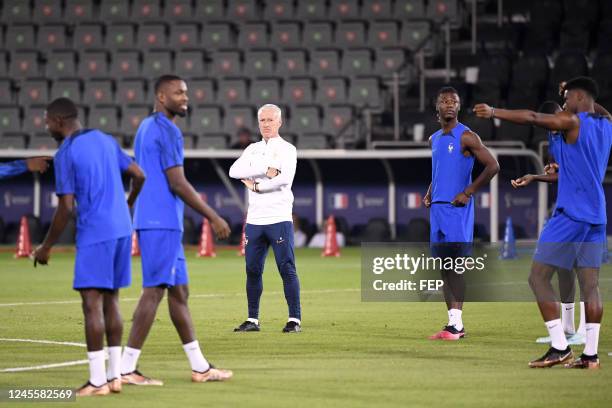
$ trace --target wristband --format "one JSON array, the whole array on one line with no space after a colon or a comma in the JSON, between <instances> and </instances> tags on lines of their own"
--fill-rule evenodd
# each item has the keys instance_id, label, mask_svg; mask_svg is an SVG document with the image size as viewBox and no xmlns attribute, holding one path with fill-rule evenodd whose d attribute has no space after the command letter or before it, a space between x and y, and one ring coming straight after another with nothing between
<instances>
[{"instance_id":1,"label":"wristband","mask_svg":"<svg viewBox=\"0 0 612 408\"><path fill-rule=\"evenodd\" d=\"M495 118L495 108L493 107L491 107L491 119Z\"/></svg>"},{"instance_id":2,"label":"wristband","mask_svg":"<svg viewBox=\"0 0 612 408\"><path fill-rule=\"evenodd\" d=\"M253 185L253 191L255 192L259 192L259 183L257 182L256 181Z\"/></svg>"},{"instance_id":3,"label":"wristband","mask_svg":"<svg viewBox=\"0 0 612 408\"><path fill-rule=\"evenodd\" d=\"M469 198L472 198L473 194L468 194L464 189L463 194L465 195Z\"/></svg>"}]
</instances>

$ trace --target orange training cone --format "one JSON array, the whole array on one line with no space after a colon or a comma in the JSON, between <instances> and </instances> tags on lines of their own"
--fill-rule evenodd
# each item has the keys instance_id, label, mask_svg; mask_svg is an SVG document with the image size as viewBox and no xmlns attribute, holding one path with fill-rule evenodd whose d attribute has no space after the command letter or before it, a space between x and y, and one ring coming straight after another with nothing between
<instances>
[{"instance_id":1,"label":"orange training cone","mask_svg":"<svg viewBox=\"0 0 612 408\"><path fill-rule=\"evenodd\" d=\"M337 257L341 256L340 255L340 251L337 243L336 230L336 226L335 222L334 217L330 215L326 221L325 232L325 242L323 251L321 256L328 257L332 256Z\"/></svg>"},{"instance_id":2,"label":"orange training cone","mask_svg":"<svg viewBox=\"0 0 612 408\"><path fill-rule=\"evenodd\" d=\"M132 245L131 252L131 256L139 256L141 255L138 242L138 237L136 232L133 232L132 239Z\"/></svg>"},{"instance_id":3,"label":"orange training cone","mask_svg":"<svg viewBox=\"0 0 612 408\"><path fill-rule=\"evenodd\" d=\"M22 216L20 222L19 236L18 236L16 252L14 256L16 258L28 258L32 250L29 229L27 218L26 216Z\"/></svg>"},{"instance_id":4,"label":"orange training cone","mask_svg":"<svg viewBox=\"0 0 612 408\"><path fill-rule=\"evenodd\" d=\"M214 246L213 237L211 227L208 219L204 218L202 226L201 236L197 256L200 257L216 257Z\"/></svg>"},{"instance_id":5,"label":"orange training cone","mask_svg":"<svg viewBox=\"0 0 612 408\"><path fill-rule=\"evenodd\" d=\"M243 223L243 228L241 236L240 246L240 250L238 251L238 255L241 256L245 256L246 240L245 228L246 226L246 220L244 224Z\"/></svg>"}]
</instances>

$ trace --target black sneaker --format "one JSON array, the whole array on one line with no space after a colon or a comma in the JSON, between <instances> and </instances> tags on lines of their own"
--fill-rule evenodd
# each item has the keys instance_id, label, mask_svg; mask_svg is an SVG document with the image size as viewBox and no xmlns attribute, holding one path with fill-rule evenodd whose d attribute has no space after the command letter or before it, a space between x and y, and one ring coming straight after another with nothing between
<instances>
[{"instance_id":1,"label":"black sneaker","mask_svg":"<svg viewBox=\"0 0 612 408\"><path fill-rule=\"evenodd\" d=\"M239 326L235 328L234 327L234 332L243 332L260 331L260 327L259 324L257 324L251 321L248 320L244 322Z\"/></svg>"},{"instance_id":2,"label":"black sneaker","mask_svg":"<svg viewBox=\"0 0 612 408\"><path fill-rule=\"evenodd\" d=\"M548 351L540 358L536 360L529 362L529 368L546 368L554 366L554 365L566 363L572 360L573 354L569 346L564 350L559 350L551 346Z\"/></svg>"},{"instance_id":3,"label":"black sneaker","mask_svg":"<svg viewBox=\"0 0 612 408\"><path fill-rule=\"evenodd\" d=\"M299 332L301 331L301 327L300 324L294 321L288 321L286 325L283 329L282 332L284 333Z\"/></svg>"},{"instance_id":4,"label":"black sneaker","mask_svg":"<svg viewBox=\"0 0 612 408\"><path fill-rule=\"evenodd\" d=\"M590 369L600 369L600 363L597 354L590 356L582 354L579 358L565 365L566 368Z\"/></svg>"}]
</instances>

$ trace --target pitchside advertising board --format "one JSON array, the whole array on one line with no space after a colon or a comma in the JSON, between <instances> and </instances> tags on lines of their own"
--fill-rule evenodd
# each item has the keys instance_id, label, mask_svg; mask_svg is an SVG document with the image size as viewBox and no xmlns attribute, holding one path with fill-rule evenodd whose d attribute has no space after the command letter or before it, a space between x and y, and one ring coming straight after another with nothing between
<instances>
[{"instance_id":1,"label":"pitchside advertising board","mask_svg":"<svg viewBox=\"0 0 612 408\"><path fill-rule=\"evenodd\" d=\"M323 207L324 217L331 214L345 218L349 226L364 225L372 218L388 218L389 205L388 200L388 187L380 185L363 185L336 183L324 186ZM524 189L514 189L507 183L500 183L499 200L499 223L503 223L507 216L511 215L518 237L537 238L537 188L535 184ZM31 176L25 175L13 179L3 180L0 184L0 215L5 223L17 223L22 215L31 214L34 200ZM428 219L428 212L421 202L427 186L414 184L396 184L396 217L398 224L407 224L410 219L417 217ZM221 183L211 184L201 184L195 183L196 190L204 192L208 203L233 224L242 222L244 215L235 200ZM312 223L316 222L315 186L311 184L297 184L293 186L294 198L294 212L299 216L307 219ZM54 193L54 183L44 180L41 184L41 222L49 223L57 204L57 199ZM489 216L491 197L489 191L481 191L475 195L475 211L476 223L483 225L486 231L490 231ZM197 221L199 217L192 209L186 207L186 215ZM612 186L606 186L606 196L612 196ZM608 211L612 210L612 205L608 199ZM549 202L554 202L554 195L551 195ZM609 226L608 233L612 232Z\"/></svg>"}]
</instances>

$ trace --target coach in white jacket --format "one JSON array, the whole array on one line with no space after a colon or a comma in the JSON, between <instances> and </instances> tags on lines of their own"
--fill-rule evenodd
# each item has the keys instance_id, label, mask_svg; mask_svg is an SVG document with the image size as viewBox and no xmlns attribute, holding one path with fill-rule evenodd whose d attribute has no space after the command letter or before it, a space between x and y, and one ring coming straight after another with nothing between
<instances>
[{"instance_id":1,"label":"coach in white jacket","mask_svg":"<svg viewBox=\"0 0 612 408\"><path fill-rule=\"evenodd\" d=\"M241 180L249 190L249 204L245 231L246 288L248 304L248 319L233 331L260 331L259 318L259 303L263 288L262 276L266 257L270 245L272 246L278 269L283 281L284 291L289 311L289 319L282 332L300 332L301 326L300 290L295 264L292 216L293 196L291 189L297 165L297 153L295 147L280 137L278 131L282 124L281 110L277 105L267 104L258 109L258 121L262 140L248 146L232 166L229 173L230 177Z\"/></svg>"}]
</instances>

